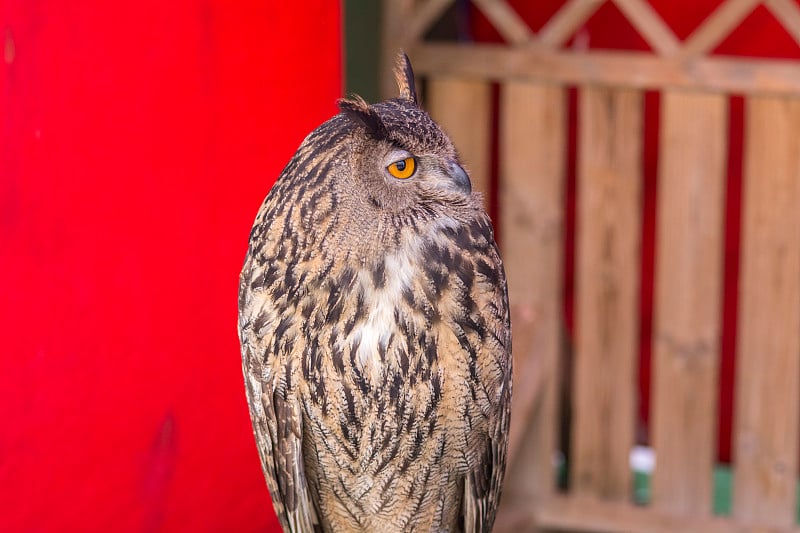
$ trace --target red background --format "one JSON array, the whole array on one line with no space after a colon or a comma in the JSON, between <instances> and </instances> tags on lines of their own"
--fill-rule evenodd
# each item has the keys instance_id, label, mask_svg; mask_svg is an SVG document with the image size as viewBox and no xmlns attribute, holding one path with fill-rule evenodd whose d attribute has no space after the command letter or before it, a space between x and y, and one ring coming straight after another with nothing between
<instances>
[{"instance_id":1,"label":"red background","mask_svg":"<svg viewBox=\"0 0 800 533\"><path fill-rule=\"evenodd\" d=\"M237 283L252 220L266 192L305 134L335 112L335 99L341 95L340 3L327 0L284 2L210 0L81 2L7 0L0 3L0 352L0 529L4 531L260 531L277 527L258 462L244 398L236 328Z\"/></svg>"}]
</instances>

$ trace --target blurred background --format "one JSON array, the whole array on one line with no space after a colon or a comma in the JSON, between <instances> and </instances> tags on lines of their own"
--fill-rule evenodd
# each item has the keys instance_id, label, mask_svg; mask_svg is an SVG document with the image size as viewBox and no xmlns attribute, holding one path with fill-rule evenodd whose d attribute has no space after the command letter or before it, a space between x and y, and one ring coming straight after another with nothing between
<instances>
[{"instance_id":1,"label":"blurred background","mask_svg":"<svg viewBox=\"0 0 800 533\"><path fill-rule=\"evenodd\" d=\"M578 486L594 497L642 506L651 502L653 382L657 274L659 185L664 183L664 117L674 115L662 91L674 88L724 95L723 156L719 198L704 198L719 214L716 249L696 252L720 257L707 274L719 283L712 309L710 373L710 433L708 503L700 518L731 513L738 327L742 320L739 295L749 90L788 99L796 89L800 13L796 1L653 0L649 1L425 1L325 0L294 2L183 0L172 2L74 2L6 0L0 4L0 325L0 530L9 531L278 531L258 462L244 398L236 328L237 278L255 213L277 175L306 134L336 111L335 98L354 92L373 102L387 95L385 59L404 47L419 70L423 102L450 130L485 194L511 267L538 264L539 256L510 237L517 222L538 236L539 228L506 204L509 137L506 81L537 82L560 91L543 99L559 109L552 131L514 134L517 143L558 140L544 158L553 161L554 214L543 221L555 227L553 291L543 311L539 292L515 307L519 325L543 313L558 342L545 345L559 365L541 369L536 326L522 340L515 392L522 404L514 442L520 472L546 480L533 485L511 480L509 503L524 508L526 499L567 493ZM588 486L572 467L574 404L603 403L573 392L591 378L580 367L580 283L595 267L581 263L581 205L581 184L593 179L581 159L593 141L580 113L593 105L588 89L599 85L638 90L634 197L636 239L631 249L634 317L614 329L632 328L628 375L607 377L600 400L620 389L631 394L623 455L637 449L645 455L620 492ZM791 419L773 430L795 456L781 463L765 453L764 467L792 480L789 499L796 499L797 397L789 394L787 410L770 405L750 417ZM535 427L543 394L550 419L552 465L520 450L542 448L526 424ZM754 64L716 62L716 58L765 58L774 67L756 81ZM799 301L792 281L776 285L791 301L778 312L793 321ZM799 375L794 339L779 350L792 352L777 374ZM677 57L663 76L641 56ZM679 44L699 41L700 56L670 56ZM629 81L602 66L621 64L644 74ZM697 36L697 27L714 18L729 29ZM510 275L513 293L539 270ZM798 179L791 173L783 198L794 203ZM558 32L562 23L562 40L541 45L534 37ZM481 101L458 99L464 79ZM454 120L445 100L466 102ZM510 60L492 61L503 47L516 49ZM796 511L792 510L779 527L794 528ZM787 219L792 251L798 223ZM619 121L614 96L607 96L609 113ZM729 523L699 522L723 532ZM674 521L660 530L689 530ZM795 390L794 380L779 390Z\"/></svg>"}]
</instances>

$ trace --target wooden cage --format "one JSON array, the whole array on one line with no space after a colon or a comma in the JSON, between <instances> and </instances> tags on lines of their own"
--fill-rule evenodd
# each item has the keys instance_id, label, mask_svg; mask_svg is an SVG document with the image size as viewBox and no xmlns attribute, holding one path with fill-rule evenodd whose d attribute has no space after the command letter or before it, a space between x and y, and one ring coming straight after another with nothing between
<instances>
[{"instance_id":1,"label":"wooden cage","mask_svg":"<svg viewBox=\"0 0 800 533\"><path fill-rule=\"evenodd\" d=\"M569 0L535 35L504 0L473 0L508 44L428 42L423 37L453 0L387 0L384 4L384 57L389 64L398 48L405 49L426 84L426 107L448 130L469 163L476 186L487 190L490 160L491 83L499 85L499 221L509 282L514 338L515 382L510 461L498 531L799 531L796 523L800 370L800 63L714 56L709 52L760 3L770 10L796 41L800 42L800 10L794 0L726 0L686 39L681 42L645 0L612 0L651 47L652 53L565 50L562 46L603 0ZM730 95L744 96L743 179L733 450L735 478L731 516L714 516L711 504L720 356L720 315ZM650 441L657 457L649 505L633 504L629 455L634 442L639 316L642 178L643 96L646 89L660 92ZM554 460L561 423L563 346L563 278L565 157L567 87L578 88L577 199L575 297L577 329L573 347L568 491L557 490ZM394 93L387 73L385 92Z\"/></svg>"}]
</instances>

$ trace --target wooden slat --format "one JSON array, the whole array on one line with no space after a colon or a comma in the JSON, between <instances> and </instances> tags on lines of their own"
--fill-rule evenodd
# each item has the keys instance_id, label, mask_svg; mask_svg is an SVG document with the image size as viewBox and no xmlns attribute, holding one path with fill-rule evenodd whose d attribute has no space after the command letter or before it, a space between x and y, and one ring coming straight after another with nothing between
<instances>
[{"instance_id":1,"label":"wooden slat","mask_svg":"<svg viewBox=\"0 0 800 533\"><path fill-rule=\"evenodd\" d=\"M405 40L412 41L421 39L426 31L441 17L444 12L455 0L426 0L423 2L417 2L418 5L409 19L405 20L390 20L386 22L393 26L398 30L402 30Z\"/></svg>"},{"instance_id":2,"label":"wooden slat","mask_svg":"<svg viewBox=\"0 0 800 533\"><path fill-rule=\"evenodd\" d=\"M698 58L689 62L676 58L659 57L652 54L632 52L594 51L583 53L547 50L543 47L519 49L490 44L464 46L440 43L427 43L414 46L411 56L415 63L415 67L421 74L458 75L493 80L524 79L566 84L597 84L638 88L676 88L718 92L730 92L791 95L800 93L800 72L795 61L781 60L751 60L720 57Z\"/></svg>"},{"instance_id":3,"label":"wooden slat","mask_svg":"<svg viewBox=\"0 0 800 533\"><path fill-rule=\"evenodd\" d=\"M545 46L554 49L564 45L584 21L585 22L606 0L568 0L559 10L555 15L548 20L538 33L538 42Z\"/></svg>"},{"instance_id":4,"label":"wooden slat","mask_svg":"<svg viewBox=\"0 0 800 533\"><path fill-rule=\"evenodd\" d=\"M393 0L383 2L381 7L382 25L382 47L380 70L380 93L383 99L397 97L397 85L393 74L393 70L399 50L404 49L406 53L415 40L410 37L407 29L402 25L397 24L398 20L409 20L413 17L415 0ZM409 55L413 58L413 54Z\"/></svg>"},{"instance_id":5,"label":"wooden slat","mask_svg":"<svg viewBox=\"0 0 800 533\"><path fill-rule=\"evenodd\" d=\"M616 500L630 499L632 477L629 467L629 454L634 441L635 410L634 389L639 330L638 295L640 275L642 92L634 90L585 87L580 89L579 122L577 262L576 270L577 326L575 358L571 486L577 494L590 494Z\"/></svg>"},{"instance_id":6,"label":"wooden slat","mask_svg":"<svg viewBox=\"0 0 800 533\"><path fill-rule=\"evenodd\" d=\"M756 523L746 524L738 523L730 519L718 517L697 517L677 515L623 503L606 502L591 498L571 497L554 497L549 499L537 501L535 506L521 506L513 512L498 517L495 530L500 532L523 533L538 531L553 531L596 533L622 532L633 533L800 533L800 528L794 527L777 528Z\"/></svg>"},{"instance_id":7,"label":"wooden slat","mask_svg":"<svg viewBox=\"0 0 800 533\"><path fill-rule=\"evenodd\" d=\"M682 57L702 55L709 53L726 37L730 34L737 26L762 0L728 0L721 3L719 7L697 28L692 33L686 40L680 53Z\"/></svg>"},{"instance_id":8,"label":"wooden slat","mask_svg":"<svg viewBox=\"0 0 800 533\"><path fill-rule=\"evenodd\" d=\"M489 82L473 79L442 77L431 77L428 84L426 107L433 118L439 122L452 139L472 180L473 190L481 192L485 195L484 205L488 205L490 162L490 115L491 98Z\"/></svg>"},{"instance_id":9,"label":"wooden slat","mask_svg":"<svg viewBox=\"0 0 800 533\"><path fill-rule=\"evenodd\" d=\"M530 29L521 17L508 4L505 0L473 0L473 2L484 14L490 21L494 27L509 44L516 45L520 45L529 42L533 35Z\"/></svg>"},{"instance_id":10,"label":"wooden slat","mask_svg":"<svg viewBox=\"0 0 800 533\"><path fill-rule=\"evenodd\" d=\"M792 0L766 0L765 4L767 7L794 39L796 43L800 44L800 9L796 3Z\"/></svg>"},{"instance_id":11,"label":"wooden slat","mask_svg":"<svg viewBox=\"0 0 800 533\"><path fill-rule=\"evenodd\" d=\"M555 486L554 455L557 442L559 362L561 352L563 224L563 193L565 177L566 110L565 89L555 86L510 82L502 86L501 99L500 143L501 243L508 280L514 332L515 387L509 452L510 460L504 491L504 501L511 502L518 499L528 500L552 494Z\"/></svg>"},{"instance_id":12,"label":"wooden slat","mask_svg":"<svg viewBox=\"0 0 800 533\"><path fill-rule=\"evenodd\" d=\"M381 96L385 99L397 96L397 89L393 71L398 53L402 50L407 51L414 43L419 42L430 28L443 14L448 7L453 4L455 0L393 0L382 4L382 50L380 70L380 86Z\"/></svg>"},{"instance_id":13,"label":"wooden slat","mask_svg":"<svg viewBox=\"0 0 800 533\"><path fill-rule=\"evenodd\" d=\"M667 56L675 53L679 48L679 41L667 24L662 20L649 3L642 0L614 0L614 2L623 13L631 24L635 27L656 53Z\"/></svg>"},{"instance_id":14,"label":"wooden slat","mask_svg":"<svg viewBox=\"0 0 800 533\"><path fill-rule=\"evenodd\" d=\"M798 423L800 416L800 215L800 99L753 97L746 100L746 122L742 246L736 394L734 515L744 521L760 520L775 526L784 527L794 523L797 485Z\"/></svg>"},{"instance_id":15,"label":"wooden slat","mask_svg":"<svg viewBox=\"0 0 800 533\"><path fill-rule=\"evenodd\" d=\"M662 106L657 201L656 292L653 337L654 370L653 379L653 442L656 454L656 470L653 477L653 505L667 511L697 516L711 515L712 479L716 447L717 392L720 338L720 319L727 136L727 99L721 95L697 93L665 92L662 96Z\"/></svg>"}]
</instances>

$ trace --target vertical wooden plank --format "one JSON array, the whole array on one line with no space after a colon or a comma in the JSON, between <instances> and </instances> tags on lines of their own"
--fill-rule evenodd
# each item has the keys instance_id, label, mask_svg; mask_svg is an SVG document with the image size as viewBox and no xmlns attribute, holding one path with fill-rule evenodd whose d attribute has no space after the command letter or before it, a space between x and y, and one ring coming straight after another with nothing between
<instances>
[{"instance_id":1,"label":"vertical wooden plank","mask_svg":"<svg viewBox=\"0 0 800 533\"><path fill-rule=\"evenodd\" d=\"M429 80L425 107L434 119L439 122L452 139L472 180L473 190L484 193L484 206L488 206L490 170L491 93L489 82L477 79L433 77Z\"/></svg>"},{"instance_id":2,"label":"vertical wooden plank","mask_svg":"<svg viewBox=\"0 0 800 533\"><path fill-rule=\"evenodd\" d=\"M727 101L724 95L664 91L662 104L657 205L655 304L653 330L654 373L653 378L653 443L656 453L656 470L653 476L653 505L670 512L691 515L710 515L712 507L712 471L716 452L715 439L719 361L724 202L727 153Z\"/></svg>"},{"instance_id":3,"label":"vertical wooden plank","mask_svg":"<svg viewBox=\"0 0 800 533\"><path fill-rule=\"evenodd\" d=\"M634 441L636 359L638 352L639 318L638 314L641 226L641 150L643 99L641 91L635 90L585 87L580 89L579 120L577 258L576 268L577 327L573 391L574 397L571 482L575 492L615 500L628 500L631 495L632 476L629 467L629 454Z\"/></svg>"},{"instance_id":4,"label":"vertical wooden plank","mask_svg":"<svg viewBox=\"0 0 800 533\"><path fill-rule=\"evenodd\" d=\"M501 242L508 279L514 336L515 383L509 455L510 460L504 492L507 501L538 498L552 494L555 487L554 455L557 443L559 366L562 329L563 196L565 178L566 96L563 87L521 82L507 82L501 88L500 148Z\"/></svg>"},{"instance_id":5,"label":"vertical wooden plank","mask_svg":"<svg viewBox=\"0 0 800 533\"><path fill-rule=\"evenodd\" d=\"M752 97L746 100L742 262L740 283L741 307L739 311L735 433L735 471L734 514L739 520L781 527L794 525L797 464L800 375L800 139L797 128L800 123L800 100L774 97Z\"/></svg>"}]
</instances>

